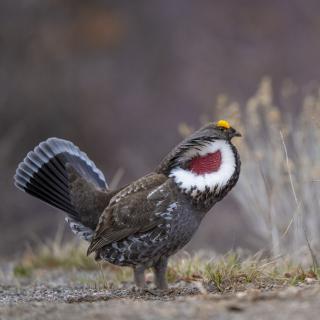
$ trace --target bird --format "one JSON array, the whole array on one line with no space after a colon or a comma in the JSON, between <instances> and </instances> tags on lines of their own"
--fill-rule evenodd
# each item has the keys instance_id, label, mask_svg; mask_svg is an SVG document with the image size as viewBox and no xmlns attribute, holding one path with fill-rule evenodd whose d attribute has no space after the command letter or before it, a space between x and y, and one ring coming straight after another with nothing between
<instances>
[{"instance_id":1,"label":"bird","mask_svg":"<svg viewBox=\"0 0 320 320\"><path fill-rule=\"evenodd\" d=\"M241 163L239 153L231 141L233 137L241 137L240 133L233 128L225 119L205 125L187 137L170 151L154 170L133 182L115 189L110 189L103 174L89 157L70 141L58 138L50 138L42 142L31 151L18 166L14 178L15 186L27 193L66 213L66 221L74 234L89 243L87 254L94 253L96 261L103 260L115 265L132 267L135 286L139 288L146 288L145 269L153 268L155 289L168 290L166 275L169 257L184 247L191 239L206 214L218 201L222 200L236 184L239 178Z\"/></svg>"}]
</instances>

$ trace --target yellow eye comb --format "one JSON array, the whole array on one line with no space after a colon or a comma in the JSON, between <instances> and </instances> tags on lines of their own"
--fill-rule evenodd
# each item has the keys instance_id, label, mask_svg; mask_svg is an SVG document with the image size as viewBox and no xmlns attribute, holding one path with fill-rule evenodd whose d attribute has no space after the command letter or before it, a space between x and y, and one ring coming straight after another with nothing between
<instances>
[{"instance_id":1,"label":"yellow eye comb","mask_svg":"<svg viewBox=\"0 0 320 320\"><path fill-rule=\"evenodd\" d=\"M216 126L221 127L228 129L231 127L228 121L224 120L219 120L216 124Z\"/></svg>"}]
</instances>

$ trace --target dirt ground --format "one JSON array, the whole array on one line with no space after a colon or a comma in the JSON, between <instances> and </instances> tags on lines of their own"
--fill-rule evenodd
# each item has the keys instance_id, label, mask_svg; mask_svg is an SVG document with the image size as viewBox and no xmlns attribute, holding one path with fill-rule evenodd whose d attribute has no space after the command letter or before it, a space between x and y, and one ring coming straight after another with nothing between
<instances>
[{"instance_id":1,"label":"dirt ground","mask_svg":"<svg viewBox=\"0 0 320 320\"><path fill-rule=\"evenodd\" d=\"M76 274L44 272L41 277L30 280L22 279L16 279L3 273L0 279L0 320L8 320L19 319L23 320L36 319L46 320L61 319L91 320L96 319L203 319L279 319L283 320L318 319L320 312L320 284L316 280L296 286L270 288L262 290L255 288L249 288L245 291L220 294L215 288L205 287L197 282L173 284L167 292L162 292L151 289L144 291L135 290L131 284L124 284L121 288L107 289L98 289L88 284L89 277L96 278L96 274Z\"/></svg>"},{"instance_id":2,"label":"dirt ground","mask_svg":"<svg viewBox=\"0 0 320 320\"><path fill-rule=\"evenodd\" d=\"M89 294L78 300L71 298L74 294L70 293L69 300L61 301L46 301L39 298L32 301L22 303L18 301L2 304L0 308L0 319L39 319L43 320L64 319L120 319L221 319L288 319L292 320L311 319L318 319L320 310L320 289L318 285L305 288L289 288L275 292L264 293L250 292L225 296L214 294L202 294L182 296L147 296L143 297L139 294L129 297L112 296L111 292ZM47 294L53 296L57 293L53 291ZM87 302L88 296L95 302ZM1 294L5 291L2 287Z\"/></svg>"}]
</instances>

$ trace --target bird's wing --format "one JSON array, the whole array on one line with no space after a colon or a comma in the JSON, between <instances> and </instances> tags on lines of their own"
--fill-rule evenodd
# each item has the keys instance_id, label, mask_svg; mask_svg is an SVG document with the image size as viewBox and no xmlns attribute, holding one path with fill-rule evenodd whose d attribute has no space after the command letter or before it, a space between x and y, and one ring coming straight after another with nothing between
<instances>
[{"instance_id":1,"label":"bird's wing","mask_svg":"<svg viewBox=\"0 0 320 320\"><path fill-rule=\"evenodd\" d=\"M164 212L172 200L172 193L169 186L168 179L165 175L161 174L152 173L127 186L112 198L108 206L101 216L92 241L88 249L88 254L115 241L118 241L136 233L145 232L155 227L161 220L159 213Z\"/></svg>"}]
</instances>

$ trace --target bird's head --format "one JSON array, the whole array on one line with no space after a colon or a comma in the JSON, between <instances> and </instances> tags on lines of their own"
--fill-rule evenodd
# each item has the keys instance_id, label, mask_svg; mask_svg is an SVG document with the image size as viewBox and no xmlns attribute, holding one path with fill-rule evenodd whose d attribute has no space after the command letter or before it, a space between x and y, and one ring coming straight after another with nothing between
<instances>
[{"instance_id":1,"label":"bird's head","mask_svg":"<svg viewBox=\"0 0 320 320\"><path fill-rule=\"evenodd\" d=\"M169 153L163 160L158 168L158 172L162 172L172 178L183 192L189 194L194 197L203 192L211 192L215 194L220 193L222 189L226 187L235 176L239 177L240 162L237 150L231 142L232 138L241 136L226 120L221 120L215 123L209 123L192 134L184 140Z\"/></svg>"},{"instance_id":2,"label":"bird's head","mask_svg":"<svg viewBox=\"0 0 320 320\"><path fill-rule=\"evenodd\" d=\"M231 126L228 121L224 120L220 120L215 123L210 123L204 126L197 131L192 134L183 141L182 141L181 145L186 145L199 142L208 141L221 140L225 140L230 142L233 137L241 137L241 134L232 127Z\"/></svg>"}]
</instances>

